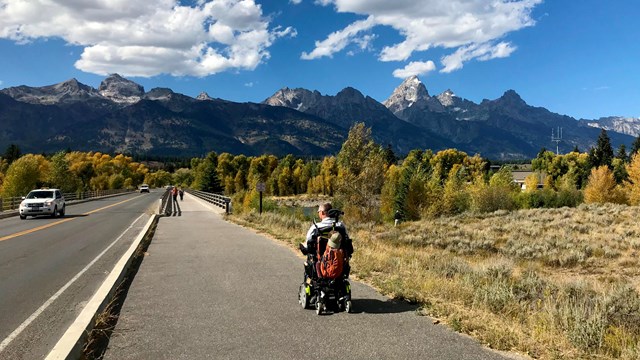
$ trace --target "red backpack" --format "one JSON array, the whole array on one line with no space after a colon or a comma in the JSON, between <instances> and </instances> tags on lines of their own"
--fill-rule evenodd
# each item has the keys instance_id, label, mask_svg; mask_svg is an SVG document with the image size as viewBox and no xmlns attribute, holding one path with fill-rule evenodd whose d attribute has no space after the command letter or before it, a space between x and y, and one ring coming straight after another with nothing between
<instances>
[{"instance_id":1,"label":"red backpack","mask_svg":"<svg viewBox=\"0 0 640 360\"><path fill-rule=\"evenodd\" d=\"M327 246L325 251L320 261L320 271L323 278L335 279L341 276L343 271L344 261L344 253L342 249L335 249Z\"/></svg>"}]
</instances>

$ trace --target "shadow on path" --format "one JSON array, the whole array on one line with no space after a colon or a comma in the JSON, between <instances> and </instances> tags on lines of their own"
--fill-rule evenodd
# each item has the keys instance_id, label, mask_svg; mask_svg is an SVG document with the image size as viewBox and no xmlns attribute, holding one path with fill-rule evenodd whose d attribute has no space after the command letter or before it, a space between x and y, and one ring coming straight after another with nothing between
<instances>
[{"instance_id":1,"label":"shadow on path","mask_svg":"<svg viewBox=\"0 0 640 360\"><path fill-rule=\"evenodd\" d=\"M384 301L376 299L352 299L353 309L353 313L386 314L393 313L412 312L416 311L419 307L418 305L412 304L399 300L390 300Z\"/></svg>"},{"instance_id":2,"label":"shadow on path","mask_svg":"<svg viewBox=\"0 0 640 360\"><path fill-rule=\"evenodd\" d=\"M178 200L175 198L172 199L173 205L173 209L172 216L181 216L181 209Z\"/></svg>"}]
</instances>

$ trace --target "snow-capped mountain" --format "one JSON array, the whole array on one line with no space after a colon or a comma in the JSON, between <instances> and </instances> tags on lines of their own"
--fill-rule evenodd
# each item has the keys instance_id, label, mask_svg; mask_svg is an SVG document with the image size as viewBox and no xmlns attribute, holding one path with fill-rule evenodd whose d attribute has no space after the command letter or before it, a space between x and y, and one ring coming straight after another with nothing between
<instances>
[{"instance_id":1,"label":"snow-capped mountain","mask_svg":"<svg viewBox=\"0 0 640 360\"><path fill-rule=\"evenodd\" d=\"M613 131L629 135L636 137L640 136L640 118L622 117L614 117L604 117L597 120L585 120L589 126L598 128L602 128L608 131Z\"/></svg>"},{"instance_id":2,"label":"snow-capped mountain","mask_svg":"<svg viewBox=\"0 0 640 360\"><path fill-rule=\"evenodd\" d=\"M438 99L430 96L426 87L419 79L417 76L411 76L403 81L394 91L388 99L382 103L395 115L401 119L406 120L403 115L406 110L412 107L428 108L431 111L439 112L444 110L442 105Z\"/></svg>"},{"instance_id":3,"label":"snow-capped mountain","mask_svg":"<svg viewBox=\"0 0 640 360\"><path fill-rule=\"evenodd\" d=\"M141 86L114 73L101 82L99 90L73 80L42 87L17 86L0 90L0 148L17 143L23 151L41 153L70 148L75 150L140 153L177 156L201 155L209 151L252 154L301 155L323 155L336 153L354 123L363 121L378 144L391 146L396 153L403 155L414 149L433 149L457 148L470 154L478 153L492 159L532 158L543 147L553 146L550 138L551 128L562 127L564 136L559 145L560 151L570 151L576 146L585 151L595 144L601 128L607 129L613 145L630 144L640 132L640 119L616 117L579 121L571 117L553 113L542 107L529 106L514 90L509 90L496 100L484 100L479 104L459 97L450 89L436 96L430 96L425 85L416 77L406 79L383 104L349 86L332 96L309 90L283 88L260 104L235 102L212 98L204 92L196 99L165 88L154 88L146 94Z\"/></svg>"}]
</instances>

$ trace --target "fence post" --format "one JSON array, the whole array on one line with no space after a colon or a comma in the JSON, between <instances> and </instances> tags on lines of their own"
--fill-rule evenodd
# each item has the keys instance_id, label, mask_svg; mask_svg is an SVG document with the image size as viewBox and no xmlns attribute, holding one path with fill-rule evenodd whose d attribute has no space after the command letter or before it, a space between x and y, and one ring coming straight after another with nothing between
<instances>
[{"instance_id":1,"label":"fence post","mask_svg":"<svg viewBox=\"0 0 640 360\"><path fill-rule=\"evenodd\" d=\"M4 211L3 200L4 199L0 198L0 212Z\"/></svg>"}]
</instances>

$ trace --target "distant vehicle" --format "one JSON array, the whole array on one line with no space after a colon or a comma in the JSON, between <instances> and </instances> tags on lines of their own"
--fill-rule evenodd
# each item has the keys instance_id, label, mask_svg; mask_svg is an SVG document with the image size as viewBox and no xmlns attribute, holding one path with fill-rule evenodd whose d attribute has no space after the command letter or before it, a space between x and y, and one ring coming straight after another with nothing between
<instances>
[{"instance_id":1,"label":"distant vehicle","mask_svg":"<svg viewBox=\"0 0 640 360\"><path fill-rule=\"evenodd\" d=\"M19 217L24 220L27 216L48 215L53 217L65 215L66 202L62 193L59 189L37 189L29 192L25 198L24 196L19 208Z\"/></svg>"},{"instance_id":2,"label":"distant vehicle","mask_svg":"<svg viewBox=\"0 0 640 360\"><path fill-rule=\"evenodd\" d=\"M173 186L172 185L168 185L164 188L166 188L166 190L172 190L173 188Z\"/></svg>"},{"instance_id":3,"label":"distant vehicle","mask_svg":"<svg viewBox=\"0 0 640 360\"><path fill-rule=\"evenodd\" d=\"M142 184L140 187L140 193L149 192L149 185L145 184Z\"/></svg>"}]
</instances>

